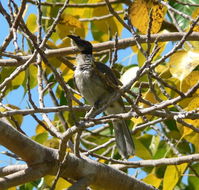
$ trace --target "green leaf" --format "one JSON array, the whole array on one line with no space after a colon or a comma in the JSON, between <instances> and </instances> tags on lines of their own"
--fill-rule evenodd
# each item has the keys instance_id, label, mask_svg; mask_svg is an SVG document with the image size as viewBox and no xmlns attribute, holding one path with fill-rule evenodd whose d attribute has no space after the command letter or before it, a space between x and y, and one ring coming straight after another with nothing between
<instances>
[{"instance_id":1,"label":"green leaf","mask_svg":"<svg viewBox=\"0 0 199 190\"><path fill-rule=\"evenodd\" d=\"M192 170L189 171L188 183L191 188L189 189L196 190L197 190L199 186L199 182L198 178ZM195 163L197 164L194 164L190 167L194 168L195 172L197 172L199 175L199 163Z\"/></svg>"},{"instance_id":2,"label":"green leaf","mask_svg":"<svg viewBox=\"0 0 199 190\"><path fill-rule=\"evenodd\" d=\"M37 84L37 73L38 71L36 66L34 65L30 65L29 67L30 81L30 87L31 89L35 87Z\"/></svg>"},{"instance_id":3,"label":"green leaf","mask_svg":"<svg viewBox=\"0 0 199 190\"><path fill-rule=\"evenodd\" d=\"M151 143L149 148L154 156L155 154L159 149L158 149L160 141L160 137L159 136L155 136L155 134L152 138Z\"/></svg>"},{"instance_id":4,"label":"green leaf","mask_svg":"<svg viewBox=\"0 0 199 190\"><path fill-rule=\"evenodd\" d=\"M99 41L106 41L110 39L110 37L113 37L117 31L118 36L120 36L122 31L123 27L118 21L118 20L113 17L109 17L111 18L108 18L100 20L96 20L91 22L91 27L92 33L94 40ZM106 6L102 6L100 7L94 8L92 17L98 17L109 14L109 12ZM113 5L115 11L121 10L123 9L121 4L116 4L118 5Z\"/></svg>"},{"instance_id":5,"label":"green leaf","mask_svg":"<svg viewBox=\"0 0 199 190\"><path fill-rule=\"evenodd\" d=\"M162 140L159 144L158 149L159 150L155 152L157 153L152 157L155 159L159 159L165 157L166 151L167 153L168 148L167 144L163 141Z\"/></svg>"},{"instance_id":6,"label":"green leaf","mask_svg":"<svg viewBox=\"0 0 199 190\"><path fill-rule=\"evenodd\" d=\"M38 27L37 24L37 16L34 14L30 14L27 19L26 24L29 30L33 33L37 32Z\"/></svg>"},{"instance_id":7,"label":"green leaf","mask_svg":"<svg viewBox=\"0 0 199 190\"><path fill-rule=\"evenodd\" d=\"M59 147L59 140L57 138L54 138L46 140L43 144L48 147L56 149L60 148Z\"/></svg>"},{"instance_id":8,"label":"green leaf","mask_svg":"<svg viewBox=\"0 0 199 190\"><path fill-rule=\"evenodd\" d=\"M175 131L173 130L178 131L176 124L176 121L174 120L167 120L163 122L165 123L163 124L166 124L168 128L172 131Z\"/></svg>"},{"instance_id":9,"label":"green leaf","mask_svg":"<svg viewBox=\"0 0 199 190\"><path fill-rule=\"evenodd\" d=\"M23 84L25 77L25 71L23 71L19 73L11 82L12 88L14 88L14 89L18 87Z\"/></svg>"},{"instance_id":10,"label":"green leaf","mask_svg":"<svg viewBox=\"0 0 199 190\"><path fill-rule=\"evenodd\" d=\"M37 135L32 137L32 139L41 144L43 144L48 138L48 132L44 132L42 133L41 133Z\"/></svg>"},{"instance_id":11,"label":"green leaf","mask_svg":"<svg viewBox=\"0 0 199 190\"><path fill-rule=\"evenodd\" d=\"M9 77L11 73L15 70L15 67L3 67L1 72L0 75L0 83L2 83L3 82L5 78Z\"/></svg>"},{"instance_id":12,"label":"green leaf","mask_svg":"<svg viewBox=\"0 0 199 190\"><path fill-rule=\"evenodd\" d=\"M173 8L190 16L191 16L194 11L197 8L193 6L186 6L174 1L169 1L169 3ZM183 29L189 28L188 27L190 23L191 22L178 14L174 14L175 19L176 19L179 26ZM198 2L198 0L181 0L180 2L184 3L197 4Z\"/></svg>"},{"instance_id":13,"label":"green leaf","mask_svg":"<svg viewBox=\"0 0 199 190\"><path fill-rule=\"evenodd\" d=\"M166 167L168 166L163 166L165 165L161 166L158 166L154 168L155 174L158 178L163 178L165 173Z\"/></svg>"},{"instance_id":14,"label":"green leaf","mask_svg":"<svg viewBox=\"0 0 199 190\"><path fill-rule=\"evenodd\" d=\"M49 18L56 18L58 12L60 8L59 6L42 6L42 16ZM42 19L42 24L44 31L47 31L49 29L53 22L53 19ZM51 37L51 38L55 43L59 38L57 34L57 32L54 32L52 36ZM63 0L46 0L46 2L53 3L63 2L61 1Z\"/></svg>"},{"instance_id":15,"label":"green leaf","mask_svg":"<svg viewBox=\"0 0 199 190\"><path fill-rule=\"evenodd\" d=\"M21 190L32 190L36 188L37 189L39 189L38 185L40 184L41 180L42 179L38 179L38 180L28 183L22 185L18 188L16 189ZM10 188L7 190L12 190Z\"/></svg>"},{"instance_id":16,"label":"green leaf","mask_svg":"<svg viewBox=\"0 0 199 190\"><path fill-rule=\"evenodd\" d=\"M149 149L149 148L151 141L152 136L147 134L146 134L142 136L138 139L134 139L134 141L136 149L136 156L137 156L144 159L151 159L152 157L151 153Z\"/></svg>"}]
</instances>

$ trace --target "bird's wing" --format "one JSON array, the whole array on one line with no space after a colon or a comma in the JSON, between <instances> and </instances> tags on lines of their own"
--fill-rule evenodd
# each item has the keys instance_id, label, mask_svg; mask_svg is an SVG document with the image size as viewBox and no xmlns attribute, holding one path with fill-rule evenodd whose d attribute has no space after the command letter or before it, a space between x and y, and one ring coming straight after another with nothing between
<instances>
[{"instance_id":1,"label":"bird's wing","mask_svg":"<svg viewBox=\"0 0 199 190\"><path fill-rule=\"evenodd\" d=\"M118 89L119 89L119 85L122 85L121 81L119 81L119 80L115 75L111 69L112 68L110 68L106 65L100 62L94 62L96 69L95 69L96 71L95 72L104 83L106 85L106 89L111 92L113 92ZM118 100L118 101L123 108L124 108L124 104L122 99L121 96Z\"/></svg>"},{"instance_id":2,"label":"bird's wing","mask_svg":"<svg viewBox=\"0 0 199 190\"><path fill-rule=\"evenodd\" d=\"M98 74L98 75L104 82L107 86L108 88L117 89L120 84L121 86L121 83L117 78L111 69L106 65L100 62L94 62L94 66L96 67L96 74Z\"/></svg>"}]
</instances>

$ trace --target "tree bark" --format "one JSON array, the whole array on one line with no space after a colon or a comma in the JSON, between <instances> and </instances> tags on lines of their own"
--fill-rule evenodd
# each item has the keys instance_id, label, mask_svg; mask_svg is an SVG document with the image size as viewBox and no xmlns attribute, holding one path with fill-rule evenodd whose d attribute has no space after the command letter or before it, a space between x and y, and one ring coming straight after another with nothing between
<instances>
[{"instance_id":1,"label":"tree bark","mask_svg":"<svg viewBox=\"0 0 199 190\"><path fill-rule=\"evenodd\" d=\"M5 176L0 178L0 190L38 179L46 175L56 175L58 168L59 164L58 157L58 150L46 147L35 142L19 132L8 123L6 119L0 119L0 144L4 146L21 158L27 163L27 167L23 166L20 171L19 165L16 165L16 169L12 168L7 174L5 171ZM87 177L92 177L92 181L91 179L89 185L101 190L105 189L114 190L138 190L151 190L155 189L155 188L145 183L127 175L127 174L112 167L104 164L99 163L86 157L78 158L70 152L66 157L62 168L60 177L67 178L71 178L77 181Z\"/></svg>"}]
</instances>

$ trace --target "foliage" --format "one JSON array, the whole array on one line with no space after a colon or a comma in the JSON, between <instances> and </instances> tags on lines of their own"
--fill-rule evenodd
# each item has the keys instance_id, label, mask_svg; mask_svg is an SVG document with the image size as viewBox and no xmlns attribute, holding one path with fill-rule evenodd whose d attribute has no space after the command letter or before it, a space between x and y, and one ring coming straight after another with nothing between
<instances>
[{"instance_id":1,"label":"foliage","mask_svg":"<svg viewBox=\"0 0 199 190\"><path fill-rule=\"evenodd\" d=\"M71 2L61 15L52 34L45 45L41 48L50 65L50 67L42 56L30 64L25 67L1 64L0 87L1 91L0 97L2 101L0 110L2 118L6 113L7 119L20 133L25 128L34 126L24 126L23 121L27 119L25 115L31 115L30 112L13 114L11 113L24 109L19 107L17 99L14 105L6 104L6 97L14 93L16 89L23 88L24 94L20 94L24 102L29 101L26 106L27 111L32 107L40 121L35 127L35 132L31 138L35 141L48 147L59 149L61 140L51 133L51 123L59 133L63 133L82 120L88 109L81 107L84 101L76 90L73 81L74 67L76 63L72 51L68 52L67 48L72 46L67 35L74 34L90 40L96 46L95 59L107 64L111 61L114 70L121 75L121 80L125 86L130 84L130 89L126 91L124 98L126 107L131 108L128 116L122 115L123 119L128 120L128 125L132 132L136 150L135 156L131 160L138 158L142 160L152 160L166 158L180 157L184 155L197 154L199 150L198 136L199 122L198 109L199 105L198 88L188 96L187 94L199 82L199 45L198 40L184 40L181 46L177 47L179 42L171 42L159 39L151 40L154 34L165 36L171 34L171 24L178 31L188 32L198 15L199 7L192 4L199 4L198 0L163 1L151 0L134 0L132 3L128 1L117 1L111 5L115 12L122 18L127 17L124 21L131 28L130 32L109 10L106 4L101 5L101 0L79 0ZM2 61L8 56L8 62L12 58L20 65L26 64L36 48L35 43L39 46L39 34L42 40L45 35L51 28L64 2L60 0L45 0L40 8L35 1L28 1L22 19L25 23L21 21L16 31L18 38L12 47L7 46L4 42L1 48ZM163 190L184 188L195 190L199 188L198 178L199 166L190 160L190 162L174 165L167 164L141 167L135 165L136 171L142 171L137 177L146 183ZM105 125L106 121L102 114L95 121L102 124L82 131L80 142L80 151L102 163L109 165L111 162L108 158L115 160L121 159L113 141L114 134L111 126ZM124 47L122 42L115 40L113 48L103 47L97 47L98 43L116 39L121 39L133 36L138 40L131 47L129 55L119 50ZM37 181L18 186L17 189L49 189L55 177L49 175L42 178ZM34 107L47 108L49 104L56 107L68 106L69 108L56 111L46 111L51 113L48 119ZM72 182L60 178L55 189L61 189L68 188ZM31 98L30 94L34 94L38 90L39 102L32 97L35 104L31 103ZM20 9L20 4L11 3L13 7ZM147 43L142 43L139 38L144 36ZM67 147L66 152L73 152L72 147ZM75 142L77 137L73 135L70 141ZM198 32L197 24L192 30ZM185 173L191 174L185 179ZM113 59L118 53L118 60ZM62 79L67 86L63 87ZM128 14L124 11L127 6ZM109 125L114 116L108 121ZM52 49L58 52L53 54ZM60 73L61 79L56 76ZM131 84L133 78L137 79ZM32 118L29 125L32 125ZM131 25L134 27L132 31Z\"/></svg>"}]
</instances>

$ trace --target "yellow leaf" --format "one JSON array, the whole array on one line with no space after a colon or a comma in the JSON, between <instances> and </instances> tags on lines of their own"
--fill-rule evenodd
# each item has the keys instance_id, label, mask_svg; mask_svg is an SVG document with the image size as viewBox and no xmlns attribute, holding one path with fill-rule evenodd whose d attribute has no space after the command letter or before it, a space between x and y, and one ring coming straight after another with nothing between
<instances>
[{"instance_id":1,"label":"yellow leaf","mask_svg":"<svg viewBox=\"0 0 199 190\"><path fill-rule=\"evenodd\" d=\"M199 8L195 9L195 10L192 14L192 18L194 18L194 19L198 17L199 13ZM193 31L198 32L199 32L199 26L197 25L196 25L193 30Z\"/></svg>"},{"instance_id":2,"label":"yellow leaf","mask_svg":"<svg viewBox=\"0 0 199 190\"><path fill-rule=\"evenodd\" d=\"M107 161L103 159L99 159L99 162L102 163L106 163Z\"/></svg>"},{"instance_id":3,"label":"yellow leaf","mask_svg":"<svg viewBox=\"0 0 199 190\"><path fill-rule=\"evenodd\" d=\"M179 128L183 135L183 138L187 140L188 142L192 143L195 147L195 152L199 152L199 134L195 132L191 129L186 127L181 124L178 124L178 128ZM185 110L188 111L190 111L198 109L199 105L199 97L195 97L191 99L190 97L188 100L189 102ZM184 119L184 121L192 125L197 128L199 128L199 119L192 120L190 119Z\"/></svg>"},{"instance_id":4,"label":"yellow leaf","mask_svg":"<svg viewBox=\"0 0 199 190\"><path fill-rule=\"evenodd\" d=\"M199 97L194 97L196 98L193 98L187 107L186 110L189 111L195 110L199 108ZM199 125L198 124L198 126L199 126Z\"/></svg>"},{"instance_id":5,"label":"yellow leaf","mask_svg":"<svg viewBox=\"0 0 199 190\"><path fill-rule=\"evenodd\" d=\"M185 139L195 145L197 152L199 149L199 138L198 133L195 133L192 129L185 127L183 127L183 135ZM199 108L199 97L196 97L192 99L188 105L185 110L188 111L190 111L195 110ZM192 125L197 128L199 128L199 119L192 120L190 119L184 119L184 121Z\"/></svg>"},{"instance_id":6,"label":"yellow leaf","mask_svg":"<svg viewBox=\"0 0 199 190\"><path fill-rule=\"evenodd\" d=\"M66 14L74 16L74 17L79 19L80 18L91 18L92 16L93 10L94 9L90 7L86 8L80 7L81 8L73 7L67 7L67 9L63 12ZM85 37L89 29L89 22L81 22L82 26L83 24L84 32L85 34L81 36L83 37ZM90 3L89 0L88 3ZM78 34L80 36L82 35ZM76 4L76 1L75 2Z\"/></svg>"},{"instance_id":7,"label":"yellow leaf","mask_svg":"<svg viewBox=\"0 0 199 190\"><path fill-rule=\"evenodd\" d=\"M195 153L199 153L199 134L195 132L192 131L191 133L184 137L184 139L185 139L189 142L193 144L195 148Z\"/></svg>"},{"instance_id":8,"label":"yellow leaf","mask_svg":"<svg viewBox=\"0 0 199 190\"><path fill-rule=\"evenodd\" d=\"M10 187L12 188L8 188L7 190L16 190L16 187Z\"/></svg>"},{"instance_id":9,"label":"yellow leaf","mask_svg":"<svg viewBox=\"0 0 199 190\"><path fill-rule=\"evenodd\" d=\"M71 40L67 37L65 38L63 38L61 42L62 43L57 44L57 48L64 48L70 46L71 46Z\"/></svg>"},{"instance_id":10,"label":"yellow leaf","mask_svg":"<svg viewBox=\"0 0 199 190\"><path fill-rule=\"evenodd\" d=\"M47 43L48 46L52 49L58 48L55 43L50 40L48 40Z\"/></svg>"},{"instance_id":11,"label":"yellow leaf","mask_svg":"<svg viewBox=\"0 0 199 190\"><path fill-rule=\"evenodd\" d=\"M55 190L61 190L68 189L68 187L72 186L70 185L72 184L62 178L59 178L55 188ZM52 176L48 175L44 177L44 180L47 185L51 187L53 182L55 178L55 176Z\"/></svg>"},{"instance_id":12,"label":"yellow leaf","mask_svg":"<svg viewBox=\"0 0 199 190\"><path fill-rule=\"evenodd\" d=\"M186 163L179 165L173 165L167 166L164 176L163 183L163 190L173 190L176 185L177 184L179 180L182 176L186 169L188 164Z\"/></svg>"},{"instance_id":13,"label":"yellow leaf","mask_svg":"<svg viewBox=\"0 0 199 190\"><path fill-rule=\"evenodd\" d=\"M186 82L187 87L186 91L187 91L199 82L199 71L198 70L196 71L192 71L184 80L185 84ZM199 88L194 94L194 95L192 96L197 95L199 94Z\"/></svg>"},{"instance_id":14,"label":"yellow leaf","mask_svg":"<svg viewBox=\"0 0 199 190\"><path fill-rule=\"evenodd\" d=\"M197 83L199 82L199 71L194 71L188 75L185 79L185 82L191 87L192 87Z\"/></svg>"},{"instance_id":15,"label":"yellow leaf","mask_svg":"<svg viewBox=\"0 0 199 190\"><path fill-rule=\"evenodd\" d=\"M190 102L193 98L193 97L189 98L186 98L182 100L178 103L180 106L184 108L187 107Z\"/></svg>"},{"instance_id":16,"label":"yellow leaf","mask_svg":"<svg viewBox=\"0 0 199 190\"><path fill-rule=\"evenodd\" d=\"M79 18L90 18L92 17L93 9L92 7L78 7L80 8L76 7L66 7L68 8L64 11L67 15L68 14L75 16ZM96 3L96 0L92 1L94 0L86 0L88 4L92 3ZM75 3L78 1L76 0L73 2ZM81 1L81 3L85 3L86 2L82 2L82 0Z\"/></svg>"},{"instance_id":17,"label":"yellow leaf","mask_svg":"<svg viewBox=\"0 0 199 190\"><path fill-rule=\"evenodd\" d=\"M69 68L64 64L61 64L60 69L62 71L62 75L64 79L65 82L67 82L71 79L73 78L74 72L74 71Z\"/></svg>"},{"instance_id":18,"label":"yellow leaf","mask_svg":"<svg viewBox=\"0 0 199 190\"><path fill-rule=\"evenodd\" d=\"M166 9L163 5L159 4L158 3L156 0L135 0L131 5L129 8L129 15L131 22L131 24L137 28L141 33L146 34L148 29L148 25L150 20L150 16L149 18L150 11L152 11L152 22L151 33L157 33L160 29L162 25L166 11Z\"/></svg>"},{"instance_id":19,"label":"yellow leaf","mask_svg":"<svg viewBox=\"0 0 199 190\"><path fill-rule=\"evenodd\" d=\"M143 181L146 183L151 185L157 188L159 187L162 181L162 179L158 178L154 173L150 173L149 175L142 180Z\"/></svg>"},{"instance_id":20,"label":"yellow leaf","mask_svg":"<svg viewBox=\"0 0 199 190\"><path fill-rule=\"evenodd\" d=\"M145 93L143 98L147 100L151 103L154 104L158 103L158 102L155 97L153 93L152 93L150 89ZM143 107L150 107L148 105L143 103L143 105L142 103Z\"/></svg>"},{"instance_id":21,"label":"yellow leaf","mask_svg":"<svg viewBox=\"0 0 199 190\"><path fill-rule=\"evenodd\" d=\"M43 127L39 124L38 124L36 128L36 133L37 135L42 133L46 132L45 128Z\"/></svg>"},{"instance_id":22,"label":"yellow leaf","mask_svg":"<svg viewBox=\"0 0 199 190\"><path fill-rule=\"evenodd\" d=\"M165 79L166 77L166 79L171 77L171 75L169 71L169 68L167 66L163 65L158 65L155 69L156 72L160 74L159 75L160 77Z\"/></svg>"},{"instance_id":23,"label":"yellow leaf","mask_svg":"<svg viewBox=\"0 0 199 190\"><path fill-rule=\"evenodd\" d=\"M37 16L34 14L30 14L27 19L26 24L29 30L33 33L37 32L38 27L37 24Z\"/></svg>"},{"instance_id":24,"label":"yellow leaf","mask_svg":"<svg viewBox=\"0 0 199 190\"><path fill-rule=\"evenodd\" d=\"M192 50L194 48L199 49L199 41L191 41L188 43L191 43L192 47L191 45ZM195 19L198 17L199 13L199 8L197 8L193 11L192 16L192 18ZM198 32L199 32L199 25L196 25L193 30L193 31ZM189 46L185 44L184 43L185 48L189 50L190 48L190 46ZM188 29L187 27L187 32L190 28L190 24Z\"/></svg>"},{"instance_id":25,"label":"yellow leaf","mask_svg":"<svg viewBox=\"0 0 199 190\"><path fill-rule=\"evenodd\" d=\"M75 98L79 100L80 99L83 97L77 94L73 94ZM79 105L76 101L72 100L72 105L74 106Z\"/></svg>"},{"instance_id":26,"label":"yellow leaf","mask_svg":"<svg viewBox=\"0 0 199 190\"><path fill-rule=\"evenodd\" d=\"M57 32L60 38L62 39L66 38L67 35L73 33L82 37L85 37L85 32L84 27L80 21L75 17L71 15L64 13L63 13L61 17L60 21L57 26L56 29ZM69 43L69 40L68 41Z\"/></svg>"},{"instance_id":27,"label":"yellow leaf","mask_svg":"<svg viewBox=\"0 0 199 190\"><path fill-rule=\"evenodd\" d=\"M37 142L38 143L43 144L47 141L48 137L48 132L42 132L44 133L40 133L31 137L31 139Z\"/></svg>"},{"instance_id":28,"label":"yellow leaf","mask_svg":"<svg viewBox=\"0 0 199 190\"><path fill-rule=\"evenodd\" d=\"M132 119L131 117L131 121L134 123L134 127L135 126L144 122L142 117L138 117L138 118L133 117Z\"/></svg>"},{"instance_id":29,"label":"yellow leaf","mask_svg":"<svg viewBox=\"0 0 199 190\"><path fill-rule=\"evenodd\" d=\"M172 76L180 80L181 81L191 73L195 68L195 67L199 65L199 50L195 50L185 51L181 50L183 51L179 51L172 55L169 62L170 71L172 75Z\"/></svg>"}]
</instances>

